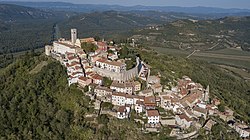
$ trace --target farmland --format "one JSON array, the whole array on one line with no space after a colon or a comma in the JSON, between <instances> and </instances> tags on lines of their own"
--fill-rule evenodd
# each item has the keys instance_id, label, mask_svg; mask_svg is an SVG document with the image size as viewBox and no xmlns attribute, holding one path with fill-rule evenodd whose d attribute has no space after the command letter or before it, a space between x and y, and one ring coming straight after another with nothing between
<instances>
[{"instance_id":1,"label":"farmland","mask_svg":"<svg viewBox=\"0 0 250 140\"><path fill-rule=\"evenodd\" d=\"M207 62L217 64L221 64L235 67L240 68L244 68L250 70L250 52L241 51L240 49L236 49L226 48L227 49L223 49L214 51L198 51L194 53L191 57L188 58L193 59L195 59L207 61ZM155 47L150 47L153 49L158 52L165 54L169 54L177 56L185 57L192 53L191 51L186 51L182 50L165 48Z\"/></svg>"}]
</instances>

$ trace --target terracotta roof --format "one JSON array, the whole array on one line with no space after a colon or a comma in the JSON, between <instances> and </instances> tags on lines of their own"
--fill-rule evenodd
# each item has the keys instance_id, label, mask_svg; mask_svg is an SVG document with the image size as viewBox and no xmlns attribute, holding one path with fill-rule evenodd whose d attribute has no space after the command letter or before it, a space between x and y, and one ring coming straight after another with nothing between
<instances>
[{"instance_id":1,"label":"terracotta roof","mask_svg":"<svg viewBox=\"0 0 250 140\"><path fill-rule=\"evenodd\" d=\"M111 85L111 87L125 88L125 84L123 83L119 83L115 81L113 81Z\"/></svg>"},{"instance_id":2,"label":"terracotta roof","mask_svg":"<svg viewBox=\"0 0 250 140\"><path fill-rule=\"evenodd\" d=\"M100 86L98 86L94 89L100 90L104 90L108 92L112 92L112 89L110 89L106 87Z\"/></svg>"},{"instance_id":3,"label":"terracotta roof","mask_svg":"<svg viewBox=\"0 0 250 140\"><path fill-rule=\"evenodd\" d=\"M79 74L84 74L81 72L73 72L71 75L73 76Z\"/></svg>"},{"instance_id":4,"label":"terracotta roof","mask_svg":"<svg viewBox=\"0 0 250 140\"><path fill-rule=\"evenodd\" d=\"M125 106L121 106L118 108L118 112L124 113L125 111L126 113L126 107Z\"/></svg>"},{"instance_id":5,"label":"terracotta roof","mask_svg":"<svg viewBox=\"0 0 250 140\"><path fill-rule=\"evenodd\" d=\"M91 72L86 72L87 77L88 76L95 73Z\"/></svg>"},{"instance_id":6,"label":"terracotta roof","mask_svg":"<svg viewBox=\"0 0 250 140\"><path fill-rule=\"evenodd\" d=\"M101 58L97 60L98 62L105 63L107 62L107 59L103 58Z\"/></svg>"},{"instance_id":7,"label":"terracotta roof","mask_svg":"<svg viewBox=\"0 0 250 140\"><path fill-rule=\"evenodd\" d=\"M95 39L93 38L84 38L79 40L82 42L87 42L92 43L90 42L95 42Z\"/></svg>"},{"instance_id":8,"label":"terracotta roof","mask_svg":"<svg viewBox=\"0 0 250 140\"><path fill-rule=\"evenodd\" d=\"M133 87L133 83L129 82L126 82L125 85L127 87Z\"/></svg>"},{"instance_id":9,"label":"terracotta roof","mask_svg":"<svg viewBox=\"0 0 250 140\"><path fill-rule=\"evenodd\" d=\"M66 46L66 47L73 48L73 49L77 47L74 46L66 43L56 41L55 43Z\"/></svg>"},{"instance_id":10,"label":"terracotta roof","mask_svg":"<svg viewBox=\"0 0 250 140\"><path fill-rule=\"evenodd\" d=\"M94 67L90 66L86 66L85 69L89 69L88 68L92 69Z\"/></svg>"},{"instance_id":11,"label":"terracotta roof","mask_svg":"<svg viewBox=\"0 0 250 140\"><path fill-rule=\"evenodd\" d=\"M110 63L108 60L108 64L110 65L117 66L121 66L125 64L120 62L115 61L111 61Z\"/></svg>"},{"instance_id":12,"label":"terracotta roof","mask_svg":"<svg viewBox=\"0 0 250 140\"><path fill-rule=\"evenodd\" d=\"M74 53L66 52L64 53L68 56L74 56L75 54Z\"/></svg>"},{"instance_id":13,"label":"terracotta roof","mask_svg":"<svg viewBox=\"0 0 250 140\"><path fill-rule=\"evenodd\" d=\"M101 80L104 78L98 74L93 74L95 75L91 76L92 79Z\"/></svg>"},{"instance_id":14,"label":"terracotta roof","mask_svg":"<svg viewBox=\"0 0 250 140\"><path fill-rule=\"evenodd\" d=\"M126 97L126 94L124 93L116 92L111 94L113 95L111 96L119 96Z\"/></svg>"},{"instance_id":15,"label":"terracotta roof","mask_svg":"<svg viewBox=\"0 0 250 140\"><path fill-rule=\"evenodd\" d=\"M148 117L155 116L159 116L159 114L158 110L147 110L147 113Z\"/></svg>"},{"instance_id":16,"label":"terracotta roof","mask_svg":"<svg viewBox=\"0 0 250 140\"><path fill-rule=\"evenodd\" d=\"M181 88L180 92L181 96L182 94L183 96L188 94L188 90L185 88Z\"/></svg>"},{"instance_id":17,"label":"terracotta roof","mask_svg":"<svg viewBox=\"0 0 250 140\"><path fill-rule=\"evenodd\" d=\"M134 98L136 96L132 95L126 94L126 98Z\"/></svg>"},{"instance_id":18,"label":"terracotta roof","mask_svg":"<svg viewBox=\"0 0 250 140\"><path fill-rule=\"evenodd\" d=\"M188 121L186 122L189 122L193 120L187 116L187 115L183 113L184 114L178 115L180 118L180 119L184 119Z\"/></svg>"},{"instance_id":19,"label":"terracotta roof","mask_svg":"<svg viewBox=\"0 0 250 140\"><path fill-rule=\"evenodd\" d=\"M145 104L155 104L156 102L155 97L153 96L148 96L150 97L145 97L145 102L144 100Z\"/></svg>"},{"instance_id":20,"label":"terracotta roof","mask_svg":"<svg viewBox=\"0 0 250 140\"><path fill-rule=\"evenodd\" d=\"M69 55L68 60L78 59L78 58L74 56L70 56Z\"/></svg>"},{"instance_id":21,"label":"terracotta roof","mask_svg":"<svg viewBox=\"0 0 250 140\"><path fill-rule=\"evenodd\" d=\"M86 81L89 79L89 78L81 76L80 78L79 76L79 80Z\"/></svg>"},{"instance_id":22,"label":"terracotta roof","mask_svg":"<svg viewBox=\"0 0 250 140\"><path fill-rule=\"evenodd\" d=\"M162 85L159 83L157 83L151 86L154 88L162 88Z\"/></svg>"},{"instance_id":23,"label":"terracotta roof","mask_svg":"<svg viewBox=\"0 0 250 140\"><path fill-rule=\"evenodd\" d=\"M86 54L84 51L81 51L77 53L81 55Z\"/></svg>"},{"instance_id":24,"label":"terracotta roof","mask_svg":"<svg viewBox=\"0 0 250 140\"><path fill-rule=\"evenodd\" d=\"M180 101L178 98L174 97L172 98L171 99L171 103L176 103Z\"/></svg>"},{"instance_id":25,"label":"terracotta roof","mask_svg":"<svg viewBox=\"0 0 250 140\"><path fill-rule=\"evenodd\" d=\"M75 66L75 68L76 70L81 69L83 69L79 66Z\"/></svg>"},{"instance_id":26,"label":"terracotta roof","mask_svg":"<svg viewBox=\"0 0 250 140\"><path fill-rule=\"evenodd\" d=\"M192 93L194 94L189 94L182 99L184 101L188 101L190 103L194 103L194 101L200 99L202 95L199 93Z\"/></svg>"},{"instance_id":27,"label":"terracotta roof","mask_svg":"<svg viewBox=\"0 0 250 140\"><path fill-rule=\"evenodd\" d=\"M194 111L200 112L204 114L208 113L207 112L207 109L204 109L196 106L196 107L193 108Z\"/></svg>"},{"instance_id":28,"label":"terracotta roof","mask_svg":"<svg viewBox=\"0 0 250 140\"><path fill-rule=\"evenodd\" d=\"M139 99L145 100L145 96L142 96L134 95L134 98Z\"/></svg>"},{"instance_id":29,"label":"terracotta roof","mask_svg":"<svg viewBox=\"0 0 250 140\"><path fill-rule=\"evenodd\" d=\"M170 102L171 98L170 96L163 96L161 97L165 100L169 100Z\"/></svg>"}]
</instances>

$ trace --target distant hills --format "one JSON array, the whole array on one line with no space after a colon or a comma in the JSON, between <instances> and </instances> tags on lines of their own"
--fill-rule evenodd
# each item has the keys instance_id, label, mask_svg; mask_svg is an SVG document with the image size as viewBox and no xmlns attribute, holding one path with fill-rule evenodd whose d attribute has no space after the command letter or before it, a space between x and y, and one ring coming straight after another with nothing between
<instances>
[{"instance_id":1,"label":"distant hills","mask_svg":"<svg viewBox=\"0 0 250 140\"><path fill-rule=\"evenodd\" d=\"M90 13L80 14L76 16L72 17L65 21L58 24L63 37L68 37L69 39L70 32L69 32L71 28L77 28L79 36L81 37L86 36L84 37L91 36L99 36L106 37L112 35L110 34L119 33L124 31L128 32L127 31L140 27L142 28L148 25L153 25L167 23L164 21L159 19L153 18L148 17L141 14L137 14L125 12L109 11L105 11L107 12L96 12Z\"/></svg>"},{"instance_id":2,"label":"distant hills","mask_svg":"<svg viewBox=\"0 0 250 140\"><path fill-rule=\"evenodd\" d=\"M0 4L0 20L9 21L21 20L34 19L45 19L50 18L56 16L53 13L44 11L43 10L27 7L15 5L7 4Z\"/></svg>"},{"instance_id":3,"label":"distant hills","mask_svg":"<svg viewBox=\"0 0 250 140\"><path fill-rule=\"evenodd\" d=\"M90 12L99 11L99 12L112 10L119 11L151 11L172 12L184 13L193 14L204 14L215 15L219 14L221 16L243 16L250 15L250 9L239 9L235 8L231 9L216 8L210 7L187 7L167 6L144 6L140 5L134 6L130 6L110 5L105 5L85 4L76 4L61 2L24 2L6 1L2 1L2 3L16 4L19 5L37 8L44 9L50 9L62 11L84 12Z\"/></svg>"},{"instance_id":4,"label":"distant hills","mask_svg":"<svg viewBox=\"0 0 250 140\"><path fill-rule=\"evenodd\" d=\"M144 44L146 43L148 46L161 47L175 48L185 50L214 50L226 48L237 47L241 47L243 50L250 51L250 38L249 40L250 32L250 17L225 17L225 18L214 20L193 20L189 19L179 20L166 24L158 26L147 27L143 29L135 30L132 32L133 36L131 37Z\"/></svg>"}]
</instances>

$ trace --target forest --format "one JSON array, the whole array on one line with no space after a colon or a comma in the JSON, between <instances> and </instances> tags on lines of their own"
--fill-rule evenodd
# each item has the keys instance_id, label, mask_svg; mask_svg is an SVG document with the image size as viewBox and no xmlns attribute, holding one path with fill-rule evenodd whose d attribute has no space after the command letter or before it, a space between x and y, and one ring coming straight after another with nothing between
<instances>
[{"instance_id":1,"label":"forest","mask_svg":"<svg viewBox=\"0 0 250 140\"><path fill-rule=\"evenodd\" d=\"M92 120L85 117L85 115L94 111L89 98L75 85L68 87L67 80L67 75L64 67L57 62L43 55L32 53L28 53L5 68L0 70L0 133L0 139L83 139L123 139L138 140L168 138L168 137L163 130L160 135L150 134L142 134L138 129L138 124L132 121L126 120L121 120L105 115L98 116L96 120ZM31 73L34 68L42 62L46 61L48 64L39 71Z\"/></svg>"}]
</instances>

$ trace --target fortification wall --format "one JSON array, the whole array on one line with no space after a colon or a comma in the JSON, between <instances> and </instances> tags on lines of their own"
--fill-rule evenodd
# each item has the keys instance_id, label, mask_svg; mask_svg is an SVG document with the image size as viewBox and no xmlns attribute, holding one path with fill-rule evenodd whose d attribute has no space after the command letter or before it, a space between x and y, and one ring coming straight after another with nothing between
<instances>
[{"instance_id":1,"label":"fortification wall","mask_svg":"<svg viewBox=\"0 0 250 140\"><path fill-rule=\"evenodd\" d=\"M111 78L111 79L116 81L123 82L128 81L136 77L138 77L139 72L140 70L139 65L141 64L141 60L140 62L139 58L137 58L137 65L133 68L127 71L120 73L112 72L106 69L102 69L97 67L94 67L93 70L102 76L105 76Z\"/></svg>"}]
</instances>

